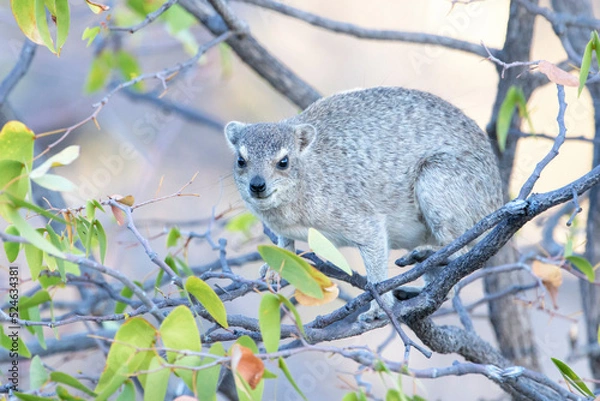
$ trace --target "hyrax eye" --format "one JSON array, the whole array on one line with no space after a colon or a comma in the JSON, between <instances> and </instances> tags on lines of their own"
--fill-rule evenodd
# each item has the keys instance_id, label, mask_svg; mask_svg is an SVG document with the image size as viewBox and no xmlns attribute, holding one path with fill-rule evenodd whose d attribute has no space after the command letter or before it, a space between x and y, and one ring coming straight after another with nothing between
<instances>
[{"instance_id":1,"label":"hyrax eye","mask_svg":"<svg viewBox=\"0 0 600 401\"><path fill-rule=\"evenodd\" d=\"M237 162L237 166L240 168L242 168L246 167L247 163L245 159L241 156L238 156Z\"/></svg>"},{"instance_id":2,"label":"hyrax eye","mask_svg":"<svg viewBox=\"0 0 600 401\"><path fill-rule=\"evenodd\" d=\"M287 169L289 166L289 161L288 156L286 156L280 160L277 164L277 168L281 169L282 170Z\"/></svg>"}]
</instances>

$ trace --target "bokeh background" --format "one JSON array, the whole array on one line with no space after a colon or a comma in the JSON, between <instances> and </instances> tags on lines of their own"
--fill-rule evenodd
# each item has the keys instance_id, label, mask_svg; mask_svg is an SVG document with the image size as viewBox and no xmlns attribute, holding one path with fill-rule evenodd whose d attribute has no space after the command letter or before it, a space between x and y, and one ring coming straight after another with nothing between
<instances>
[{"instance_id":1,"label":"bokeh background","mask_svg":"<svg viewBox=\"0 0 600 401\"><path fill-rule=\"evenodd\" d=\"M198 176L184 192L199 195L173 198L138 209L134 216L143 233L153 239L152 246L165 256L164 226L201 221L183 229L204 232L208 227L204 219L214 214L232 217L244 211L230 174L233 158L220 131L193 122L117 93L98 115L99 130L91 122L74 131L57 150L74 143L81 146L81 156L73 165L57 171L78 185L78 191L64 195L70 207L82 206L89 197L106 199L111 194L133 195L138 202L177 192L198 171ZM246 20L257 39L273 54L324 95L355 88L377 86L402 86L429 91L455 104L483 127L488 123L498 83L494 66L480 57L431 46L362 40L326 31L269 11L235 2L231 6ZM106 91L85 95L83 88L94 54L94 46L87 48L80 38L85 27L101 24L105 17L93 15L83 1L71 1L72 30L59 58L40 47L29 71L8 100L20 119L37 133L68 127L88 117ZM285 0L287 4L331 18L373 28L429 32L502 47L508 14L508 0L485 0L465 6L444 0L403 1L375 0L367 2L356 0ZM198 110L223 123L233 119L250 122L280 120L300 110L273 89L231 53L215 47L195 67L182 74L170 84L164 98ZM307 354L291 358L289 364L298 383L310 400L341 399L349 384L354 384L355 365L319 354ZM155 72L190 58L179 43L158 22L133 35L123 34L123 48L136 54L144 73ZM429 400L502 400L503 393L485 377L470 376L417 381L404 377L404 390L417 393ZM157 272L131 234L107 215L103 218L110 240L106 264L136 279L147 279ZM591 145L567 141L556 160L547 167L535 188L536 193L558 188L587 172L591 164ZM568 352L567 333L574 323L532 308L536 337L545 373L558 381L559 374L550 363L550 357L564 358ZM0 0L0 78L4 77L16 63L24 38L12 17L8 0ZM554 85L548 85L535 93L528 105L535 130L551 135L558 133L555 117L558 109ZM567 135L593 137L593 118L590 100L585 91L578 99L575 88L567 88ZM520 140L511 189L515 193L553 143L536 138ZM537 18L532 58L560 62L566 57L548 22ZM51 357L44 360L55 368L98 375L104 360L101 351L87 351L76 355ZM213 236L228 238L230 255L241 254L268 240L257 226L255 239L249 240L239 233L226 232L217 224L212 227ZM578 318L580 310L577 280L567 276L559 294L560 314ZM187 256L192 266L208 263L219 256L203 241L195 239ZM335 343L339 345L380 344L391 332L389 327ZM457 356L437 356L428 361L414 351L411 356L411 368L447 367ZM282 378L265 391L265 399L290 400L300 399ZM256 315L259 296L251 296L243 301L227 305L229 313ZM532 223L517 235L518 246L535 245L539 240L539 224ZM478 331L483 338L494 343L492 331L485 317L487 310L483 307L476 310ZM384 357L402 360L403 346L396 337L383 352ZM304 321L340 306L339 302L316 309L303 308ZM385 385L376 375L366 373L362 378L373 383L373 391L383 398ZM465 302L475 301L483 295L478 283L465 292ZM356 250L344 250L355 270L364 271ZM191 30L198 44L212 37L198 25ZM584 360L571 365L582 377L590 373ZM256 278L258 263L244 267L241 274ZM0 259L0 284L5 282L7 262ZM76 295L72 290L61 290L65 300ZM161 83L148 81L146 89L158 89ZM61 328L61 333L83 329L79 326ZM448 316L439 322L457 323L457 319ZM399 272L390 262L390 275ZM24 258L18 260L26 276ZM403 252L395 252L391 261Z\"/></svg>"}]
</instances>

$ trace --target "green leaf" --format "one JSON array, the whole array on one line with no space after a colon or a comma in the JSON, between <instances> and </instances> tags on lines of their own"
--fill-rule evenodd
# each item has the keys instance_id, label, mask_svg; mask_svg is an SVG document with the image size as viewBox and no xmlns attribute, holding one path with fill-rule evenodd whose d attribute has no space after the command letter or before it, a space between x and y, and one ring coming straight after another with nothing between
<instances>
[{"instance_id":1,"label":"green leaf","mask_svg":"<svg viewBox=\"0 0 600 401\"><path fill-rule=\"evenodd\" d=\"M24 244L24 249L27 262L30 272L33 281L37 280L39 276L40 272L44 270L42 265L43 257L43 251L39 249L33 245L29 244Z\"/></svg>"},{"instance_id":2,"label":"green leaf","mask_svg":"<svg viewBox=\"0 0 600 401\"><path fill-rule=\"evenodd\" d=\"M358 395L356 393L352 392L345 395L342 399L342 401L359 401Z\"/></svg>"},{"instance_id":3,"label":"green leaf","mask_svg":"<svg viewBox=\"0 0 600 401\"><path fill-rule=\"evenodd\" d=\"M135 372L139 365L143 362L146 355L142 352L137 351L138 348L149 348L154 344L156 337L154 327L142 318L136 317L128 320L120 327L115 336L115 341L111 346L107 357L106 364L98 383L94 391L107 397L113 393L128 378L128 374Z\"/></svg>"},{"instance_id":4,"label":"green leaf","mask_svg":"<svg viewBox=\"0 0 600 401\"><path fill-rule=\"evenodd\" d=\"M12 199L24 199L30 188L30 182L25 173L26 166L21 162L10 160L2 160L0 163L0 215L6 220L10 222L9 213L16 208Z\"/></svg>"},{"instance_id":5,"label":"green leaf","mask_svg":"<svg viewBox=\"0 0 600 401\"><path fill-rule=\"evenodd\" d=\"M5 334L4 330L4 326L0 325L0 346L12 352L17 352L21 356L26 358L30 358L31 354L29 350L23 340L21 336L12 336L12 334L9 330L8 334ZM13 340L16 338L17 344L17 350L13 346Z\"/></svg>"},{"instance_id":6,"label":"green leaf","mask_svg":"<svg viewBox=\"0 0 600 401\"><path fill-rule=\"evenodd\" d=\"M294 319L299 330L304 337L306 337L306 334L299 314L297 310L293 304L286 297L281 294L276 294L276 295L279 299L294 316Z\"/></svg>"},{"instance_id":7,"label":"green leaf","mask_svg":"<svg viewBox=\"0 0 600 401\"><path fill-rule=\"evenodd\" d=\"M52 53L57 54L50 32L48 24L48 19L46 13L46 6L44 0L35 0L35 20L37 29L42 42L41 44L46 46Z\"/></svg>"},{"instance_id":8,"label":"green leaf","mask_svg":"<svg viewBox=\"0 0 600 401\"><path fill-rule=\"evenodd\" d=\"M148 368L149 373L146 376L146 385L144 389L144 401L165 401L170 373L170 369L162 367L161 360L163 358L156 357L152 359Z\"/></svg>"},{"instance_id":9,"label":"green leaf","mask_svg":"<svg viewBox=\"0 0 600 401\"><path fill-rule=\"evenodd\" d=\"M159 330L163 343L165 347L183 351L186 350L197 352L201 352L201 346L200 335L193 315L189 308L183 304L174 309L165 319L162 323ZM172 351L167 351L167 358L170 364L182 355Z\"/></svg>"},{"instance_id":10,"label":"green leaf","mask_svg":"<svg viewBox=\"0 0 600 401\"><path fill-rule=\"evenodd\" d=\"M585 396L595 397L594 394L579 377L568 365L561 361L555 358L551 358L551 359L567 382L568 382L574 387L581 393Z\"/></svg>"},{"instance_id":11,"label":"green leaf","mask_svg":"<svg viewBox=\"0 0 600 401\"><path fill-rule=\"evenodd\" d=\"M12 393L19 399L25 401L56 401L59 399L52 397L41 397L29 394L28 394L17 392Z\"/></svg>"},{"instance_id":12,"label":"green leaf","mask_svg":"<svg viewBox=\"0 0 600 401\"><path fill-rule=\"evenodd\" d=\"M49 376L47 371L38 355L35 355L32 360L29 368L30 380L30 385L31 389L36 390L40 389L49 379Z\"/></svg>"},{"instance_id":13,"label":"green leaf","mask_svg":"<svg viewBox=\"0 0 600 401\"><path fill-rule=\"evenodd\" d=\"M283 358L279 357L278 361L278 365L279 367L284 373L287 379L296 391L304 400L308 401L306 397L296 383Z\"/></svg>"},{"instance_id":14,"label":"green leaf","mask_svg":"<svg viewBox=\"0 0 600 401\"><path fill-rule=\"evenodd\" d=\"M20 317L25 320L29 320L37 322L41 322L41 317L38 305L28 308L19 308ZM37 325L33 326L28 326L27 328L31 333L35 335L42 348L46 349L45 337L44 336L42 326ZM28 298L22 295L21 299Z\"/></svg>"},{"instance_id":15,"label":"green leaf","mask_svg":"<svg viewBox=\"0 0 600 401\"><path fill-rule=\"evenodd\" d=\"M389 389L386 394L386 396L385 401L402 401L403 398L406 399L406 397L401 397L400 393L398 390L394 389Z\"/></svg>"},{"instance_id":16,"label":"green leaf","mask_svg":"<svg viewBox=\"0 0 600 401\"><path fill-rule=\"evenodd\" d=\"M168 234L167 237L166 244L167 248L176 246L177 244L178 239L181 238L181 234L179 228L175 226L170 229Z\"/></svg>"},{"instance_id":17,"label":"green leaf","mask_svg":"<svg viewBox=\"0 0 600 401\"><path fill-rule=\"evenodd\" d=\"M258 251L265 262L275 271L279 273L282 277L299 290L305 294L314 298L322 299L324 295L320 285L309 272L310 266L305 260L299 257L291 251L270 245L259 245Z\"/></svg>"},{"instance_id":18,"label":"green leaf","mask_svg":"<svg viewBox=\"0 0 600 401\"><path fill-rule=\"evenodd\" d=\"M252 227L260 221L252 214L247 212L231 218L227 223L225 229L231 232L240 232L248 236Z\"/></svg>"},{"instance_id":19,"label":"green leaf","mask_svg":"<svg viewBox=\"0 0 600 401\"><path fill-rule=\"evenodd\" d=\"M590 40L587 44L583 55L579 78L579 82L578 95L579 97L586 83L591 65L592 56L592 52L594 48L594 37L592 32Z\"/></svg>"},{"instance_id":20,"label":"green leaf","mask_svg":"<svg viewBox=\"0 0 600 401\"><path fill-rule=\"evenodd\" d=\"M233 55L234 53L231 48L227 43L223 42L218 45L218 46L221 63L221 77L228 77L232 76L234 63L233 62Z\"/></svg>"},{"instance_id":21,"label":"green leaf","mask_svg":"<svg viewBox=\"0 0 600 401\"><path fill-rule=\"evenodd\" d=\"M182 7L176 4L171 7L171 8L161 15L161 19L165 21L167 25L168 31L172 36L183 30L187 30L191 27L197 23L196 19Z\"/></svg>"},{"instance_id":22,"label":"green leaf","mask_svg":"<svg viewBox=\"0 0 600 401\"><path fill-rule=\"evenodd\" d=\"M219 324L224 328L228 328L226 310L221 300L209 285L197 277L192 276L187 279L185 285L185 289L197 299L204 307L207 311L215 320Z\"/></svg>"},{"instance_id":23,"label":"green leaf","mask_svg":"<svg viewBox=\"0 0 600 401\"><path fill-rule=\"evenodd\" d=\"M308 233L308 243L313 252L322 258L332 263L349 275L353 274L352 270L344 256L339 251L326 237L314 228L309 228Z\"/></svg>"},{"instance_id":24,"label":"green leaf","mask_svg":"<svg viewBox=\"0 0 600 401\"><path fill-rule=\"evenodd\" d=\"M508 134L514 113L515 107L519 107L520 113L530 122L528 114L526 110L526 100L523 92L521 88L512 85L507 92L506 96L500 107L496 123L496 132L498 144L500 151L504 153Z\"/></svg>"},{"instance_id":25,"label":"green leaf","mask_svg":"<svg viewBox=\"0 0 600 401\"><path fill-rule=\"evenodd\" d=\"M60 152L44 161L41 165L34 169L30 174L30 178L34 179L43 176L48 172L50 168L58 167L68 165L78 158L80 153L80 147L75 145L71 145L64 149Z\"/></svg>"},{"instance_id":26,"label":"green leaf","mask_svg":"<svg viewBox=\"0 0 600 401\"><path fill-rule=\"evenodd\" d=\"M4 242L4 248L7 258L10 263L14 262L18 256L21 244L17 242ZM19 232L17 228L11 225L6 228L5 233L11 235L15 236L19 236Z\"/></svg>"},{"instance_id":27,"label":"green leaf","mask_svg":"<svg viewBox=\"0 0 600 401\"><path fill-rule=\"evenodd\" d=\"M114 64L114 54L107 50L104 50L93 60L84 87L84 91L89 94L97 91L103 88L107 81Z\"/></svg>"},{"instance_id":28,"label":"green leaf","mask_svg":"<svg viewBox=\"0 0 600 401\"><path fill-rule=\"evenodd\" d=\"M105 231L103 227L99 221L95 219L93 223L95 237L97 240L99 245L100 257L101 263L104 264L106 254L107 246L107 237Z\"/></svg>"},{"instance_id":29,"label":"green leaf","mask_svg":"<svg viewBox=\"0 0 600 401\"><path fill-rule=\"evenodd\" d=\"M129 369L128 365L121 365L115 368L118 369L112 373L114 374L107 380L106 384L102 387L102 391L95 390L98 394L94 401L105 401L119 389L119 388L127 378Z\"/></svg>"},{"instance_id":30,"label":"green leaf","mask_svg":"<svg viewBox=\"0 0 600 401\"><path fill-rule=\"evenodd\" d=\"M572 256L565 257L571 263L579 270L586 275L587 279L592 283L595 281L595 272L593 267L590 262L586 259L582 257L578 256Z\"/></svg>"},{"instance_id":31,"label":"green leaf","mask_svg":"<svg viewBox=\"0 0 600 401\"><path fill-rule=\"evenodd\" d=\"M128 81L137 77L141 75L141 69L137 60L133 55L123 50L120 50L115 54L116 64L117 67L121 73L125 81ZM144 84L141 80L132 86L133 90L142 91L144 88Z\"/></svg>"},{"instance_id":32,"label":"green leaf","mask_svg":"<svg viewBox=\"0 0 600 401\"><path fill-rule=\"evenodd\" d=\"M56 389L56 393L61 401L87 401L82 398L77 396L71 395L65 387L58 385L57 385L55 391Z\"/></svg>"},{"instance_id":33,"label":"green leaf","mask_svg":"<svg viewBox=\"0 0 600 401\"><path fill-rule=\"evenodd\" d=\"M55 232L51 225L48 224L46 227L47 234L50 241L53 245L58 247L62 246L61 242L58 236ZM65 261L61 259L56 259L52 261L55 263L58 270L63 281L66 282L66 274ZM46 259L50 269L51 264L47 261L54 258L49 257Z\"/></svg>"},{"instance_id":34,"label":"green leaf","mask_svg":"<svg viewBox=\"0 0 600 401\"><path fill-rule=\"evenodd\" d=\"M53 256L64 258L63 253L41 236L39 232L28 224L16 210L12 209L8 209L8 215L9 219L16 227L19 231L22 237L28 240L31 244Z\"/></svg>"},{"instance_id":35,"label":"green leaf","mask_svg":"<svg viewBox=\"0 0 600 401\"><path fill-rule=\"evenodd\" d=\"M123 313L127 306L125 303L118 301L115 306L114 312L115 314L119 314ZM133 294L133 290L128 287L124 287L121 291L120 295L126 298L131 299L131 298Z\"/></svg>"},{"instance_id":36,"label":"green leaf","mask_svg":"<svg viewBox=\"0 0 600 401\"><path fill-rule=\"evenodd\" d=\"M8 200L13 208L23 208L25 209L41 215L52 221L55 221L66 225L68 223L64 219L36 205L23 200L17 198L10 194L6 194Z\"/></svg>"},{"instance_id":37,"label":"green leaf","mask_svg":"<svg viewBox=\"0 0 600 401\"><path fill-rule=\"evenodd\" d=\"M60 55L61 50L67 39L70 25L70 16L69 5L68 0L55 0L55 7L56 33L56 43L57 55Z\"/></svg>"},{"instance_id":38,"label":"green leaf","mask_svg":"<svg viewBox=\"0 0 600 401\"><path fill-rule=\"evenodd\" d=\"M19 309L27 309L44 303L52 300L49 293L45 290L40 290L30 297L25 296L21 296L19 300Z\"/></svg>"},{"instance_id":39,"label":"green leaf","mask_svg":"<svg viewBox=\"0 0 600 401\"><path fill-rule=\"evenodd\" d=\"M98 395L84 385L77 379L65 373L58 371L54 371L50 373L50 378L53 382L58 383L64 384L81 391L91 396L96 396Z\"/></svg>"},{"instance_id":40,"label":"green leaf","mask_svg":"<svg viewBox=\"0 0 600 401\"><path fill-rule=\"evenodd\" d=\"M89 47L96 37L100 32L100 27L96 26L96 27L89 28L91 27L86 27L82 35L82 40L88 40L86 47Z\"/></svg>"},{"instance_id":41,"label":"green leaf","mask_svg":"<svg viewBox=\"0 0 600 401\"><path fill-rule=\"evenodd\" d=\"M267 292L262 298L259 308L259 323L260 331L262 335L265 348L267 352L272 353L277 351L279 346L281 330L280 307L281 302L278 296Z\"/></svg>"},{"instance_id":42,"label":"green leaf","mask_svg":"<svg viewBox=\"0 0 600 401\"><path fill-rule=\"evenodd\" d=\"M119 395L116 400L117 401L128 401L135 400L135 387L132 380L127 380L124 385L123 390Z\"/></svg>"},{"instance_id":43,"label":"green leaf","mask_svg":"<svg viewBox=\"0 0 600 401\"><path fill-rule=\"evenodd\" d=\"M221 369L220 365L216 365L209 368L202 369L197 371L196 382L196 394L198 401L213 401L216 399L216 395L219 378L220 370ZM217 342L210 347L209 353L218 357L223 357L225 354L225 350L221 342ZM203 357L201 365L206 365L213 362L218 358Z\"/></svg>"}]
</instances>

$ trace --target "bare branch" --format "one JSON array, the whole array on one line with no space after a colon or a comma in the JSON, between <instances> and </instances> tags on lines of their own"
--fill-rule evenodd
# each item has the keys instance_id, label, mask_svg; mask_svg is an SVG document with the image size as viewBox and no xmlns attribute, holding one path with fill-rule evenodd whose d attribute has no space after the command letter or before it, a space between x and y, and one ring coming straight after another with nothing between
<instances>
[{"instance_id":1,"label":"bare branch","mask_svg":"<svg viewBox=\"0 0 600 401\"><path fill-rule=\"evenodd\" d=\"M36 51L37 45L28 39L26 38L17 62L10 72L0 84L0 107L5 101L10 93L21 79L26 73L30 66Z\"/></svg>"},{"instance_id":2,"label":"bare branch","mask_svg":"<svg viewBox=\"0 0 600 401\"><path fill-rule=\"evenodd\" d=\"M160 6L157 10L153 12L148 14L143 21L135 25L128 27L121 27L111 26L108 28L112 31L126 31L132 34L153 22L168 10L172 6L178 2L178 0L168 0Z\"/></svg>"},{"instance_id":3,"label":"bare branch","mask_svg":"<svg viewBox=\"0 0 600 401\"><path fill-rule=\"evenodd\" d=\"M525 199L531 192L535 184L539 178L543 169L558 155L559 148L564 142L566 135L566 128L564 120L567 105L565 99L564 87L561 85L557 85L559 107L559 111L557 117L557 121L559 129L559 132L553 145L550 151L536 166L532 174L523 185L516 199Z\"/></svg>"},{"instance_id":4,"label":"bare branch","mask_svg":"<svg viewBox=\"0 0 600 401\"><path fill-rule=\"evenodd\" d=\"M303 21L315 26L336 32L353 36L363 39L406 42L435 45L462 51L484 57L488 57L486 51L478 44L438 35L424 33L389 30L381 30L365 28L352 24L333 20L295 8L285 4L270 0L237 0L242 2L269 9ZM498 53L498 50L493 50L494 53Z\"/></svg>"}]
</instances>

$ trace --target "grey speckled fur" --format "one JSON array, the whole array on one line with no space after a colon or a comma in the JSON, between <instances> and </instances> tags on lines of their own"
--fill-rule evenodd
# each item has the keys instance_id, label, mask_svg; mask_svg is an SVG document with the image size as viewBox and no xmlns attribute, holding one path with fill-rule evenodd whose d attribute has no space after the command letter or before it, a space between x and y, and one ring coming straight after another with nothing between
<instances>
[{"instance_id":1,"label":"grey speckled fur","mask_svg":"<svg viewBox=\"0 0 600 401\"><path fill-rule=\"evenodd\" d=\"M495 158L486 134L457 108L434 95L420 91L393 87L377 87L369 89L344 92L317 101L300 114L276 123L246 124L231 121L224 130L231 149L246 163L242 168L236 164L234 172L235 182L248 208L279 236L279 246L294 250L294 240L306 240L308 227L316 228L338 246L353 246L359 249L364 261L369 282L386 280L389 249L412 249L422 246L440 247L449 243L502 204L501 183ZM382 316L375 304L362 318L368 320ZM254 183L265 183L259 192L250 190L250 182L254 177ZM287 156L288 168L278 168L278 163ZM385 298L386 302L394 302L389 292Z\"/></svg>"}]
</instances>

